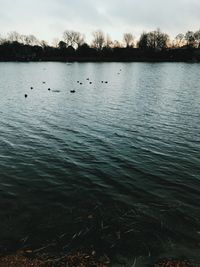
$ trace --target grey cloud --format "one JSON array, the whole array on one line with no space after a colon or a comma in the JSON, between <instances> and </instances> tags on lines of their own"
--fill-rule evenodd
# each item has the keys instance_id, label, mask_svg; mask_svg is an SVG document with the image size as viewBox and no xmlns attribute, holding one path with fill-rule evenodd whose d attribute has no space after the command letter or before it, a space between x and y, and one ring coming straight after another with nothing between
<instances>
[{"instance_id":1,"label":"grey cloud","mask_svg":"<svg viewBox=\"0 0 200 267\"><path fill-rule=\"evenodd\" d=\"M127 31L131 31L136 35L140 33L144 30L151 30L158 27L172 35L191 29L195 30L200 27L199 15L200 9L200 0L167 0L169 1L156 0L81 0L0 0L0 33L4 33L12 30L16 30L23 33L32 33L36 35L41 39L45 39L49 40L55 37L62 37L62 32L66 29L72 29L80 31L84 33L89 37L92 30L99 29L109 32L112 37L116 39L120 39L123 33Z\"/></svg>"}]
</instances>

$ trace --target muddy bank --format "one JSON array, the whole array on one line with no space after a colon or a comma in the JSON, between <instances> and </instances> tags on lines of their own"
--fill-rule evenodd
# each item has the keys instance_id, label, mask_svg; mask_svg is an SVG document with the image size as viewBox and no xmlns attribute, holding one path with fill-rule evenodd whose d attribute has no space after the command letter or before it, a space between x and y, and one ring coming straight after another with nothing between
<instances>
[{"instance_id":1,"label":"muddy bank","mask_svg":"<svg viewBox=\"0 0 200 267\"><path fill-rule=\"evenodd\" d=\"M57 255L57 256L44 253L36 253L33 251L29 249L30 250L22 250L10 255L1 256L0 259L0 267L31 267L66 267L64 266L71 267L107 267L109 263L110 265L110 260L107 256L97 257L96 253L94 252L90 253L82 252L76 252L65 255Z\"/></svg>"},{"instance_id":2,"label":"muddy bank","mask_svg":"<svg viewBox=\"0 0 200 267\"><path fill-rule=\"evenodd\" d=\"M68 255L62 255L55 257L50 256L44 253L40 254L34 255L33 251L29 250L25 250L23 251L19 251L14 254L3 256L0 257L0 267L59 267L97 267L120 266L126 266L112 263L109 258L105 255L98 258L95 252L91 253L77 252L72 253ZM156 262L152 265L143 265L148 267L196 267L187 260L162 259ZM137 265L137 261L134 261L133 266L131 263L130 267L134 267L138 266L142 267L142 265Z\"/></svg>"}]
</instances>

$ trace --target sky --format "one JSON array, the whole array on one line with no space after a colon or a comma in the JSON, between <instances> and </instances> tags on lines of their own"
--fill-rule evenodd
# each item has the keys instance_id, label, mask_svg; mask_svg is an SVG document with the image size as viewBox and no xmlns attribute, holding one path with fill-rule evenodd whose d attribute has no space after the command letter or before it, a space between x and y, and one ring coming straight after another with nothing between
<instances>
[{"instance_id":1,"label":"sky","mask_svg":"<svg viewBox=\"0 0 200 267\"><path fill-rule=\"evenodd\" d=\"M84 33L88 42L90 42L92 37L91 33L96 30L100 29L109 34L113 40L117 40L121 41L123 37L123 33L130 32L137 38L144 31L149 31L159 28L173 37L179 33L189 30L198 30L200 27L200 0L110 0L0 0L0 34L3 35L11 31L16 31L22 34L33 34L41 40L45 40L50 43L55 38L62 39L62 33L66 30L74 30Z\"/></svg>"}]
</instances>

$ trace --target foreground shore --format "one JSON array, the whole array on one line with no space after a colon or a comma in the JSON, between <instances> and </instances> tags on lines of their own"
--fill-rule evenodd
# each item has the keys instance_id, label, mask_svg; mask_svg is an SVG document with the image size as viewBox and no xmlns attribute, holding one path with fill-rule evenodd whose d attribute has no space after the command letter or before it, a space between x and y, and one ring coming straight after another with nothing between
<instances>
[{"instance_id":1,"label":"foreground shore","mask_svg":"<svg viewBox=\"0 0 200 267\"><path fill-rule=\"evenodd\" d=\"M95 251L91 252L76 252L65 255L53 256L52 254L51 256L45 253L36 253L29 249L24 250L20 250L14 253L6 255L0 255L0 267L59 267L102 267L115 266L115 264L105 255L100 257L96 255ZM169 259L161 259L152 264L144 266L155 267L196 267L187 260ZM137 261L135 260L132 266L136 267L138 266L142 267L141 264L137 265ZM116 266L125 266L126 265L121 265L117 264Z\"/></svg>"},{"instance_id":2,"label":"foreground shore","mask_svg":"<svg viewBox=\"0 0 200 267\"><path fill-rule=\"evenodd\" d=\"M50 256L44 253L40 254L34 255L33 251L29 250L24 250L26 251L19 251L14 254L4 256L0 257L0 267L39 267L66 267L64 266L71 267L87 267L85 266L92 267L104 267L108 266L109 262L106 258L98 259L95 255L83 253L84 252L78 252L71 254L60 256Z\"/></svg>"}]
</instances>

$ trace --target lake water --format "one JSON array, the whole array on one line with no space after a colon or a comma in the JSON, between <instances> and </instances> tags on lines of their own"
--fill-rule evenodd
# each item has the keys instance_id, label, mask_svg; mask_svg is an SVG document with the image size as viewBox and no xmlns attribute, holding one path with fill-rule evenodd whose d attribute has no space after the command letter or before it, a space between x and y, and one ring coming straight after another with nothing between
<instances>
[{"instance_id":1,"label":"lake water","mask_svg":"<svg viewBox=\"0 0 200 267\"><path fill-rule=\"evenodd\" d=\"M199 258L200 240L200 87L200 64L167 63L4 63L0 63L0 244L1 251L17 246L27 246L40 247L54 240L67 251L80 246L92 247L122 260L127 257L137 258L141 256L150 259L166 256ZM73 95L69 90L77 90ZM83 82L81 86L77 81Z\"/></svg>"}]
</instances>

